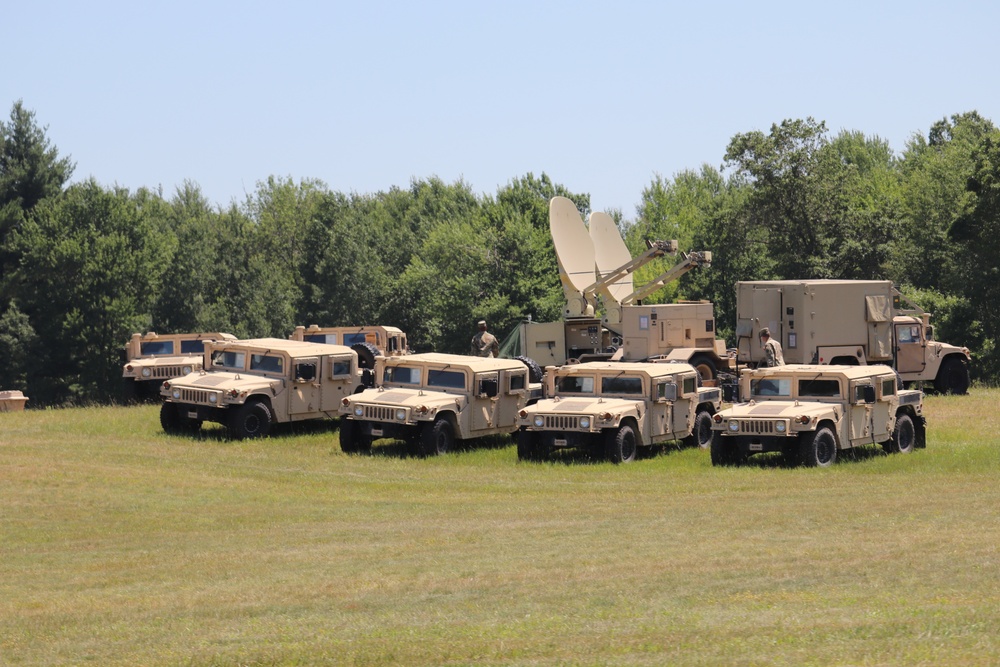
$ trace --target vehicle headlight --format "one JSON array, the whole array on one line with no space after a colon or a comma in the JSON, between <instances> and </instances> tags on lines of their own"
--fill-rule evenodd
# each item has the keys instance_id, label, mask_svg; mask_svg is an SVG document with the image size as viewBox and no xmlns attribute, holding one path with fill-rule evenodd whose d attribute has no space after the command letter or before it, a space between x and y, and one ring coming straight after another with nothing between
<instances>
[{"instance_id":1,"label":"vehicle headlight","mask_svg":"<svg viewBox=\"0 0 1000 667\"><path fill-rule=\"evenodd\" d=\"M729 421L728 426L729 430L733 432L739 431L739 422L737 421Z\"/></svg>"},{"instance_id":2,"label":"vehicle headlight","mask_svg":"<svg viewBox=\"0 0 1000 667\"><path fill-rule=\"evenodd\" d=\"M543 427L544 425L544 418L540 415L536 415L533 421L535 427Z\"/></svg>"},{"instance_id":3,"label":"vehicle headlight","mask_svg":"<svg viewBox=\"0 0 1000 667\"><path fill-rule=\"evenodd\" d=\"M397 409L396 414L396 419L399 421L405 421L406 417L406 413L405 409Z\"/></svg>"},{"instance_id":4,"label":"vehicle headlight","mask_svg":"<svg viewBox=\"0 0 1000 667\"><path fill-rule=\"evenodd\" d=\"M172 397L175 399L180 399L181 395L181 394L180 390L175 388L172 392Z\"/></svg>"},{"instance_id":5,"label":"vehicle headlight","mask_svg":"<svg viewBox=\"0 0 1000 667\"><path fill-rule=\"evenodd\" d=\"M356 405L354 408L354 415L358 417L359 417L363 416L364 412L364 408L360 405Z\"/></svg>"},{"instance_id":6,"label":"vehicle headlight","mask_svg":"<svg viewBox=\"0 0 1000 667\"><path fill-rule=\"evenodd\" d=\"M589 428L591 424L591 421L589 417L581 417L579 424L581 428Z\"/></svg>"},{"instance_id":7,"label":"vehicle headlight","mask_svg":"<svg viewBox=\"0 0 1000 667\"><path fill-rule=\"evenodd\" d=\"M218 394L213 393L211 394L210 394L208 398L209 402L214 404L218 402Z\"/></svg>"},{"instance_id":8,"label":"vehicle headlight","mask_svg":"<svg viewBox=\"0 0 1000 667\"><path fill-rule=\"evenodd\" d=\"M191 373L193 369L192 366L188 365L189 366L183 366L182 371L185 375Z\"/></svg>"},{"instance_id":9,"label":"vehicle headlight","mask_svg":"<svg viewBox=\"0 0 1000 667\"><path fill-rule=\"evenodd\" d=\"M151 369L147 367L144 367L141 372L142 376L147 378L151 376Z\"/></svg>"},{"instance_id":10,"label":"vehicle headlight","mask_svg":"<svg viewBox=\"0 0 1000 667\"><path fill-rule=\"evenodd\" d=\"M783 422L777 422L775 425L775 430L779 433L784 433L786 430L786 424Z\"/></svg>"}]
</instances>

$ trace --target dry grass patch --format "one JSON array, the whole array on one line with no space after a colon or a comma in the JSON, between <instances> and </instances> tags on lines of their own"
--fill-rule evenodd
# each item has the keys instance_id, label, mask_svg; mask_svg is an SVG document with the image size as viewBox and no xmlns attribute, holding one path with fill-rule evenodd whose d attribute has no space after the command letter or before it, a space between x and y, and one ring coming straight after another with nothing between
<instances>
[{"instance_id":1,"label":"dry grass patch","mask_svg":"<svg viewBox=\"0 0 1000 667\"><path fill-rule=\"evenodd\" d=\"M434 459L407 458L388 445L371 456L341 455L333 428L302 429L260 442L230 442L213 431L200 438L170 438L159 431L155 406L0 414L0 499L3 540L0 544L0 653L7 664L378 664L877 665L984 664L1000 660L997 567L997 390L976 390L971 396L929 398L929 449L907 456L884 456L874 449L825 471L758 466L713 470L704 451L666 449L634 464L518 463L513 447L491 446Z\"/></svg>"}]
</instances>

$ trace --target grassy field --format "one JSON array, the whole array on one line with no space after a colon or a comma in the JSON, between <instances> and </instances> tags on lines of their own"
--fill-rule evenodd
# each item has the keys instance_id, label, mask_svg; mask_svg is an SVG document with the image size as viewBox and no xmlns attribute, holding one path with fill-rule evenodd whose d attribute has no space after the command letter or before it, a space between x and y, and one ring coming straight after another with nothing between
<instances>
[{"instance_id":1,"label":"grassy field","mask_svg":"<svg viewBox=\"0 0 1000 667\"><path fill-rule=\"evenodd\" d=\"M767 460L741 469L712 469L707 451L663 449L627 466L575 461L541 464L518 463L514 447L504 440L435 459L410 458L396 445L377 446L372 456L343 456L333 426L285 431L266 441L231 442L215 428L197 438L169 437L160 432L156 406L0 413L0 665L390 665L982 665L1000 662L1000 390L977 389L968 397L928 397L928 448L913 454L886 456L874 447L842 459L833 469L784 469Z\"/></svg>"}]
</instances>

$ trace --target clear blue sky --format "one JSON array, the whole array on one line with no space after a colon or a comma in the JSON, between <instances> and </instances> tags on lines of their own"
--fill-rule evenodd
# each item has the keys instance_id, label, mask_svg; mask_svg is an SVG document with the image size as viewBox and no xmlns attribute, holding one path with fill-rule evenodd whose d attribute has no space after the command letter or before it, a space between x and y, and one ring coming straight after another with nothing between
<instances>
[{"instance_id":1,"label":"clear blue sky","mask_svg":"<svg viewBox=\"0 0 1000 667\"><path fill-rule=\"evenodd\" d=\"M849 129L883 137L898 154L914 133L924 134L940 118L972 109L1000 124L1000 2L589 2L460 1L388 2L188 2L34 2L8 3L0 14L0 103L5 121L13 102L21 98L61 152L76 161L75 181L92 176L103 185L162 187L168 197L186 180L197 182L212 203L238 201L270 175L320 179L336 191L368 193L408 184L415 178L463 179L478 193L492 193L515 177L544 171L574 192L590 192L594 209L619 208L629 219L651 179L709 163L719 167L730 137L791 118L824 119L832 132Z\"/></svg>"}]
</instances>

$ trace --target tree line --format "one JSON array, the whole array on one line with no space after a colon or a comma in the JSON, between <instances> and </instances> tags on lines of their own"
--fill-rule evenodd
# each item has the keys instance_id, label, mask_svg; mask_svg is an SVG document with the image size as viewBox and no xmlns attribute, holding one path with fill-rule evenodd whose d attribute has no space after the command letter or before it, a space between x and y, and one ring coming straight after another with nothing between
<instances>
[{"instance_id":1,"label":"tree line","mask_svg":"<svg viewBox=\"0 0 1000 667\"><path fill-rule=\"evenodd\" d=\"M570 192L545 174L517 176L492 194L476 194L467 183L426 178L381 193L341 193L316 180L269 177L243 199L223 206L208 201L196 183L186 182L168 196L158 189L109 187L88 179L70 184L75 164L59 153L32 112L19 100L0 127L0 389L23 389L35 406L114 401L121 393L121 348L133 332L227 331L241 337L286 336L298 325L389 324L403 328L415 350L466 353L476 320L486 319L500 336L527 317L544 322L559 318L564 300L548 226L548 200L557 194L572 199L585 217L590 212L590 194ZM686 299L712 299L721 336L733 338L736 280L811 278L889 279L933 314L938 338L973 350L973 376L990 383L1000 377L1000 289L996 275L1000 268L1000 133L992 122L971 111L935 122L926 137L915 133L899 156L880 138L849 130L833 135L813 118L790 120L732 137L720 164L654 178L643 190L634 220L611 210L633 255L644 249L646 239L679 239L682 249L713 251L713 265L660 290L647 303ZM653 264L640 269L636 282L660 273L666 266Z\"/></svg>"}]
</instances>

